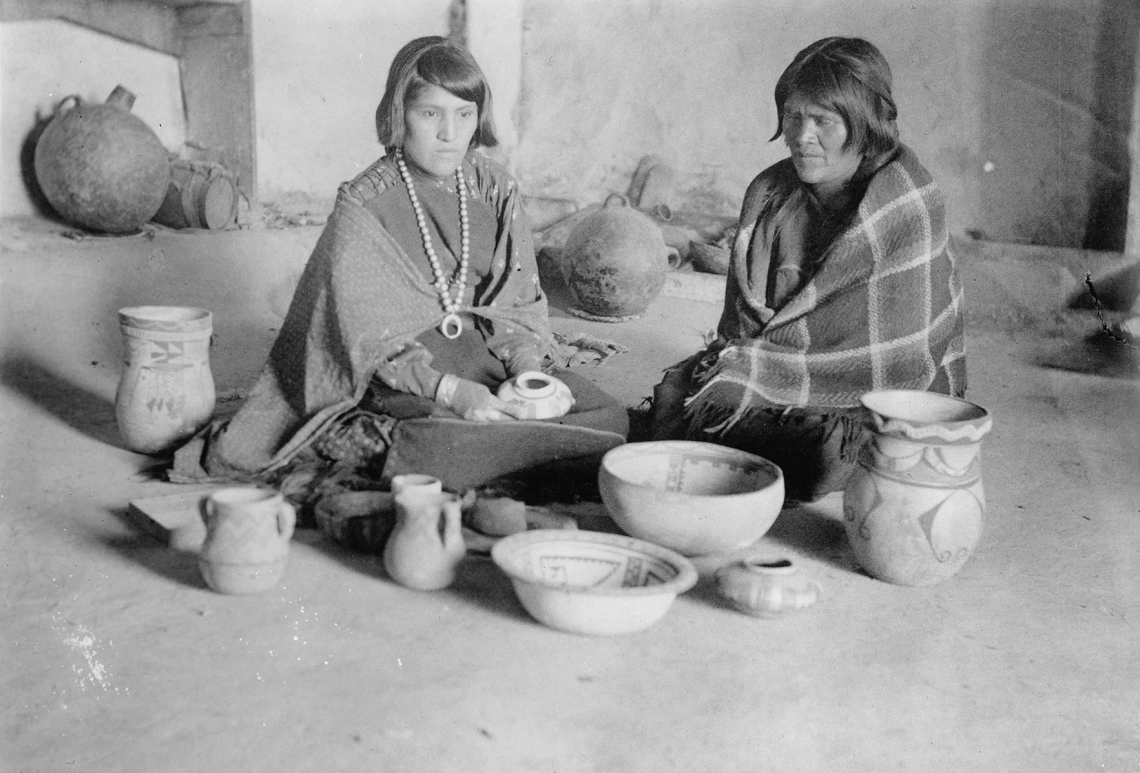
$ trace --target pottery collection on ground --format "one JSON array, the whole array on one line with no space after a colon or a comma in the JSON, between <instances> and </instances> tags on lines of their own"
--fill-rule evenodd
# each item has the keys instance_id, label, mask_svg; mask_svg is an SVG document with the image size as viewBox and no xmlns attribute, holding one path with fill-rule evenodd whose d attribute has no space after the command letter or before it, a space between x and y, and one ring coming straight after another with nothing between
<instances>
[{"instance_id":1,"label":"pottery collection on ground","mask_svg":"<svg viewBox=\"0 0 1140 773\"><path fill-rule=\"evenodd\" d=\"M388 491L347 491L321 500L315 508L317 524L338 543L379 555L390 580L409 589L432 592L452 586L468 550L463 531L468 524L509 579L521 604L537 620L558 630L599 635L629 634L653 625L699 578L689 558L729 555L753 545L767 533L784 506L784 471L766 459L728 447L696 441L627 442L604 453L598 469L598 488L609 517L626 535L535 526L524 502L501 497L464 497L444 489L439 477L421 474L394 475ZM870 437L843 495L844 524L854 557L870 576L897 585L929 585L948 579L964 565L981 537L985 508L979 445L992 426L989 412L965 400L922 391L880 390L862 397ZM213 316L207 310L186 307L140 306L120 309L119 318L126 354L116 396L116 417L126 447L141 453L162 453L202 429L212 418L216 396L208 359ZM297 513L280 492L252 486L219 489L199 503L207 534L198 558L205 584L219 593L238 595L261 593L277 585L285 571ZM731 559L709 578L727 605L756 618L779 618L815 605L821 587L789 557ZM571 410L575 400L563 381L536 370L503 383L499 399L527 407L530 419L557 418Z\"/></svg>"}]
</instances>

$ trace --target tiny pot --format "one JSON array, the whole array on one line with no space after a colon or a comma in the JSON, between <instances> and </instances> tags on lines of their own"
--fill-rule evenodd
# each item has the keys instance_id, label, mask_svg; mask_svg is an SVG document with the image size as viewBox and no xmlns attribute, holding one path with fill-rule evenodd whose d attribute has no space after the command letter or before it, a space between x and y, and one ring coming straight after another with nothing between
<instances>
[{"instance_id":1,"label":"tiny pot","mask_svg":"<svg viewBox=\"0 0 1140 773\"><path fill-rule=\"evenodd\" d=\"M539 371L527 371L503 383L497 393L499 399L523 408L528 419L545 419L561 417L570 412L576 402L568 386L560 380Z\"/></svg>"},{"instance_id":2,"label":"tiny pot","mask_svg":"<svg viewBox=\"0 0 1140 773\"><path fill-rule=\"evenodd\" d=\"M820 586L800 572L798 567L789 559L748 559L729 564L715 573L719 593L739 611L762 618L777 618L811 606L819 600Z\"/></svg>"}]
</instances>

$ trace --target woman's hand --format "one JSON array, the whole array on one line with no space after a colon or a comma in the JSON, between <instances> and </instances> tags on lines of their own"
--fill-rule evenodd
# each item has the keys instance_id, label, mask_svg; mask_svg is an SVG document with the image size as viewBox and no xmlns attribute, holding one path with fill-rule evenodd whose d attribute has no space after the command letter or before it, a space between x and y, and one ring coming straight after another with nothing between
<instances>
[{"instance_id":1,"label":"woman's hand","mask_svg":"<svg viewBox=\"0 0 1140 773\"><path fill-rule=\"evenodd\" d=\"M448 408L467 420L484 422L509 420L525 418L525 408L502 401L498 398L484 385L449 374L444 374L439 383L435 397L436 402Z\"/></svg>"}]
</instances>

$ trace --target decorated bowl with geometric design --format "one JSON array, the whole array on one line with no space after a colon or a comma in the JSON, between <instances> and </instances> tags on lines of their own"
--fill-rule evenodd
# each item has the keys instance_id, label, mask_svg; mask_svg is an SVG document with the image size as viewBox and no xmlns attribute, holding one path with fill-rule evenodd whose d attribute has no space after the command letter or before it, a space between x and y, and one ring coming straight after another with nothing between
<instances>
[{"instance_id":1,"label":"decorated bowl with geometric design","mask_svg":"<svg viewBox=\"0 0 1140 773\"><path fill-rule=\"evenodd\" d=\"M497 541L491 551L493 561L510 579L521 604L537 620L550 627L567 632L612 636L644 630L662 618L678 595L691 589L698 579L696 569L687 559L667 548L629 536L580 530L542 529L517 533Z\"/></svg>"}]
</instances>

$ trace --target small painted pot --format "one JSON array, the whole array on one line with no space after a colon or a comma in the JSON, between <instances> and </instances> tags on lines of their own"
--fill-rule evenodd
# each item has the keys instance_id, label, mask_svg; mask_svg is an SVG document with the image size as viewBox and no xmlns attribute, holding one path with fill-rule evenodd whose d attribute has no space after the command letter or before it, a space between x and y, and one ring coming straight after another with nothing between
<instances>
[{"instance_id":1,"label":"small painted pot","mask_svg":"<svg viewBox=\"0 0 1140 773\"><path fill-rule=\"evenodd\" d=\"M527 411L526 419L545 419L561 417L570 412L576 401L568 386L559 379L538 371L527 371L503 383L500 387L497 394L500 400L523 407Z\"/></svg>"},{"instance_id":2,"label":"small painted pot","mask_svg":"<svg viewBox=\"0 0 1140 773\"><path fill-rule=\"evenodd\" d=\"M790 559L746 559L729 564L716 572L716 580L719 592L739 611L762 618L776 618L809 607L818 601L820 589L816 583L800 573L798 568Z\"/></svg>"}]
</instances>

